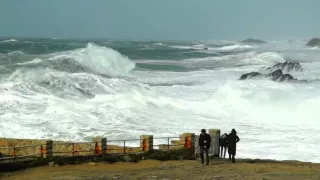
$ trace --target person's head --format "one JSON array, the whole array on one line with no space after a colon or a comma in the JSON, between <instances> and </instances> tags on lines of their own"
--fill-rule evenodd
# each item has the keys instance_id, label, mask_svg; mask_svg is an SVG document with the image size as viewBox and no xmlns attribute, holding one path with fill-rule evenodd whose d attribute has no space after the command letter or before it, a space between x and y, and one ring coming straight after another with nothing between
<instances>
[{"instance_id":1,"label":"person's head","mask_svg":"<svg viewBox=\"0 0 320 180\"><path fill-rule=\"evenodd\" d=\"M202 134L205 134L206 132L205 128L204 130L203 128L201 131Z\"/></svg>"},{"instance_id":2,"label":"person's head","mask_svg":"<svg viewBox=\"0 0 320 180\"><path fill-rule=\"evenodd\" d=\"M237 134L236 130L234 129L232 129L231 133L233 134Z\"/></svg>"}]
</instances>

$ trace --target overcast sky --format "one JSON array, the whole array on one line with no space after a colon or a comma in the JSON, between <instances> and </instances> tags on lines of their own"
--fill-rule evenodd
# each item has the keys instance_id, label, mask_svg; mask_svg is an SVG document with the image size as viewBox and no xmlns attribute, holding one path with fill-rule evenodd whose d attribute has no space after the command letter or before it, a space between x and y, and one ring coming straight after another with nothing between
<instances>
[{"instance_id":1,"label":"overcast sky","mask_svg":"<svg viewBox=\"0 0 320 180\"><path fill-rule=\"evenodd\" d=\"M47 37L74 38L116 38L156 40L169 40L222 39L233 40L243 39L249 37L265 39L308 39L314 36L320 36L320 0L0 0L0 36Z\"/></svg>"}]
</instances>

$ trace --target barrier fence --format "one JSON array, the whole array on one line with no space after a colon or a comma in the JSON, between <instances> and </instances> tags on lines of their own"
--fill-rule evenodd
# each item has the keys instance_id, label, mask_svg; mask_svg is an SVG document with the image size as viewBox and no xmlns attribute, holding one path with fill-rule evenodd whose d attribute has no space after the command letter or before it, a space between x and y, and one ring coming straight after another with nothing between
<instances>
[{"instance_id":1,"label":"barrier fence","mask_svg":"<svg viewBox=\"0 0 320 180\"><path fill-rule=\"evenodd\" d=\"M139 138L141 139L114 140L107 140L107 138L93 138L92 142L62 142L49 140L42 144L26 145L17 146L9 147L0 147L0 160L13 159L31 157L39 157L62 156L73 156L96 155L119 154L140 153L149 151L153 149L163 150L180 149L191 149L194 142L194 134L188 133L187 135L183 134L178 137L159 137L155 138L151 135L144 135ZM154 140L162 141L166 141L166 143L158 144L153 144ZM140 144L140 146L128 146L128 144ZM15 139L15 141L19 142L19 139Z\"/></svg>"}]
</instances>

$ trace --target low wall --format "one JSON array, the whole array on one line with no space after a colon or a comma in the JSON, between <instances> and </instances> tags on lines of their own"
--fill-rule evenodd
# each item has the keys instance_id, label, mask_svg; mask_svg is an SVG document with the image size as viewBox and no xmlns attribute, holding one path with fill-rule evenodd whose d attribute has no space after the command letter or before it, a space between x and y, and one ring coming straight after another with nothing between
<instances>
[{"instance_id":1,"label":"low wall","mask_svg":"<svg viewBox=\"0 0 320 180\"><path fill-rule=\"evenodd\" d=\"M60 141L28 139L0 138L0 151L4 157L34 156L44 157L51 156L80 156L108 154L136 153L149 151L156 147L160 150L170 150L187 148L188 149L194 149L196 157L199 153L198 141L198 137L193 133L182 133L179 137L163 138L163 140L170 139L170 141L166 144L162 144L154 145L153 140L154 140L153 135L141 135L140 138L135 140L136 144L140 146L136 147L133 147L125 145L126 142L135 142L131 140L127 141L117 141L125 144L123 145L116 145L115 141L107 141L107 139L102 137L96 137L92 139L92 142L76 142ZM209 133L211 136L213 141L210 150L210 154L215 155L219 154L219 140L220 130L209 129Z\"/></svg>"},{"instance_id":2,"label":"low wall","mask_svg":"<svg viewBox=\"0 0 320 180\"><path fill-rule=\"evenodd\" d=\"M15 147L15 149L11 148L4 149L0 149L0 151L3 155L4 156L10 156L14 154L14 151L17 156L28 155L39 154L40 156L40 151L41 145L43 145L42 149L46 149L46 144L47 140L43 140L27 139L23 139L5 138L0 138L0 148L9 147ZM30 147L25 147L28 146Z\"/></svg>"}]
</instances>

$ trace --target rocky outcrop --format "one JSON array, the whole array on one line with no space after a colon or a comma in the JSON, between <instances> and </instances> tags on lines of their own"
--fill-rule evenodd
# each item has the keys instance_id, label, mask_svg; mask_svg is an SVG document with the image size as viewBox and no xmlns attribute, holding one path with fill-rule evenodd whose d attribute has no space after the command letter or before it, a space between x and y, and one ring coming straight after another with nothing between
<instances>
[{"instance_id":1,"label":"rocky outcrop","mask_svg":"<svg viewBox=\"0 0 320 180\"><path fill-rule=\"evenodd\" d=\"M306 46L315 47L317 46L320 47L320 38L314 38L310 40L306 45Z\"/></svg>"},{"instance_id":2,"label":"rocky outcrop","mask_svg":"<svg viewBox=\"0 0 320 180\"><path fill-rule=\"evenodd\" d=\"M250 44L264 44L268 42L262 40L250 38L240 41L243 43Z\"/></svg>"},{"instance_id":3,"label":"rocky outcrop","mask_svg":"<svg viewBox=\"0 0 320 180\"><path fill-rule=\"evenodd\" d=\"M263 74L258 72L252 72L241 75L240 80L243 80L257 78L265 78L269 79L273 81L282 82L308 82L305 80L301 80L295 79L292 75L288 74L283 74L282 70L280 69L279 69L267 74Z\"/></svg>"},{"instance_id":4,"label":"rocky outcrop","mask_svg":"<svg viewBox=\"0 0 320 180\"><path fill-rule=\"evenodd\" d=\"M266 68L267 72L263 73L257 72L252 72L244 74L243 73L239 79L239 80L254 79L254 78L257 79L265 78L269 79L273 81L282 82L308 82L305 80L301 80L295 79L292 75L288 74L289 73L288 72L297 71L299 72L304 70L303 69L302 67L299 63L295 63L286 61L283 63L278 63L271 67ZM283 73L286 72L287 72L287 73Z\"/></svg>"},{"instance_id":5,"label":"rocky outcrop","mask_svg":"<svg viewBox=\"0 0 320 180\"><path fill-rule=\"evenodd\" d=\"M271 67L267 68L267 70L270 70L275 71L273 70L281 69L283 71L289 72L293 71L297 71L299 72L303 71L303 70L302 66L298 63L295 63L286 61L283 63L278 63Z\"/></svg>"}]
</instances>

